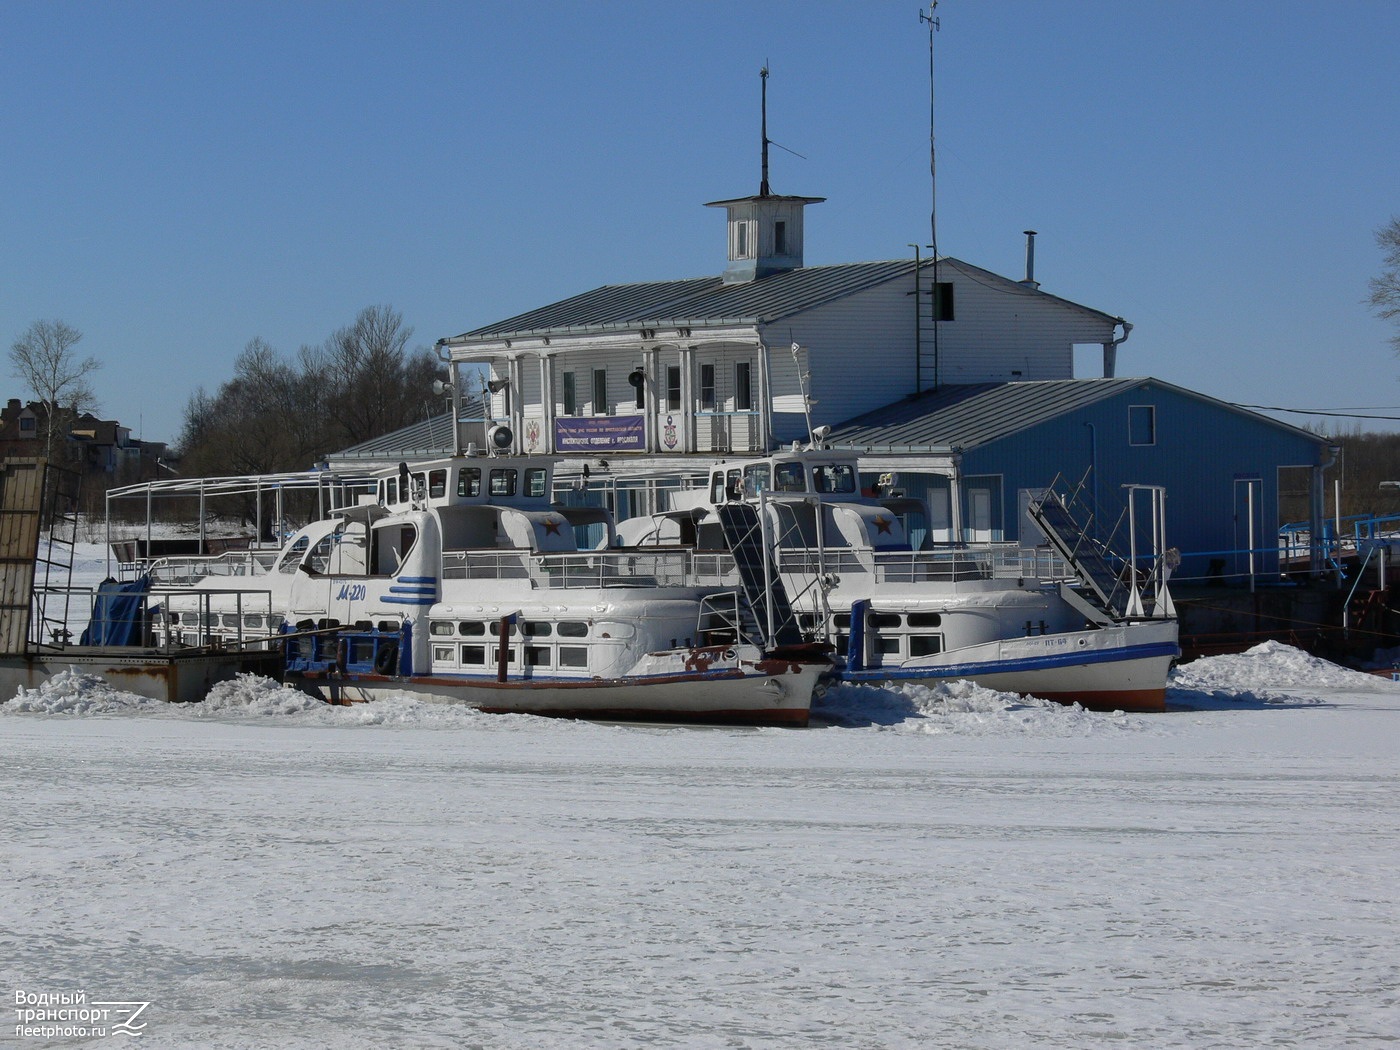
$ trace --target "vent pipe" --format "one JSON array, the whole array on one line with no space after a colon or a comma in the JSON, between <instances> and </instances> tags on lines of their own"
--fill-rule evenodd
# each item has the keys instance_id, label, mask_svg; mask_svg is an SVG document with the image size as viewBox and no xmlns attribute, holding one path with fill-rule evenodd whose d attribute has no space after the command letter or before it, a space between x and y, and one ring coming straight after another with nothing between
<instances>
[{"instance_id":1,"label":"vent pipe","mask_svg":"<svg viewBox=\"0 0 1400 1050\"><path fill-rule=\"evenodd\" d=\"M1034 259L1036 230L1025 230L1024 233L1027 239L1026 244L1025 278L1021 283L1027 287L1038 289L1039 285L1034 278Z\"/></svg>"}]
</instances>

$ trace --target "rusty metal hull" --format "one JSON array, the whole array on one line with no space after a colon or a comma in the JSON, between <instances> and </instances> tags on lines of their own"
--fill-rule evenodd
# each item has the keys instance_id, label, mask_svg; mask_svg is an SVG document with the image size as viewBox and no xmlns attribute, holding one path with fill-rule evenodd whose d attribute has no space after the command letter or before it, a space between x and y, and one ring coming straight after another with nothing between
<instances>
[{"instance_id":1,"label":"rusty metal hull","mask_svg":"<svg viewBox=\"0 0 1400 1050\"><path fill-rule=\"evenodd\" d=\"M234 678L238 673L255 673L274 678L280 677L280 654L269 652L169 654L151 650L125 648L71 647L62 651L0 657L0 696L9 699L21 688L36 689L59 672L68 671L99 676L115 689L154 699L172 702L199 702L214 684Z\"/></svg>"}]
</instances>

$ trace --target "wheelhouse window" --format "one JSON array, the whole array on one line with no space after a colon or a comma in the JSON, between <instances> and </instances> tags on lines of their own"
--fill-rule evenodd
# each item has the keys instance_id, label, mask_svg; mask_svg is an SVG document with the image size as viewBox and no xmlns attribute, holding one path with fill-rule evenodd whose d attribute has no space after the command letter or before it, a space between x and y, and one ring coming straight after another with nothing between
<instances>
[{"instance_id":1,"label":"wheelhouse window","mask_svg":"<svg viewBox=\"0 0 1400 1050\"><path fill-rule=\"evenodd\" d=\"M681 369L677 364L666 367L666 389L667 411L676 412L681 410Z\"/></svg>"},{"instance_id":2,"label":"wheelhouse window","mask_svg":"<svg viewBox=\"0 0 1400 1050\"><path fill-rule=\"evenodd\" d=\"M516 494L517 486L517 470L512 468L493 468L490 473L489 480L489 495L494 496L512 496Z\"/></svg>"},{"instance_id":3,"label":"wheelhouse window","mask_svg":"<svg viewBox=\"0 0 1400 1050\"><path fill-rule=\"evenodd\" d=\"M751 385L751 366L749 362L738 362L735 367L735 411L751 411L753 407L753 401Z\"/></svg>"},{"instance_id":4,"label":"wheelhouse window","mask_svg":"<svg viewBox=\"0 0 1400 1050\"><path fill-rule=\"evenodd\" d=\"M803 464L790 462L777 464L775 470L774 490L780 492L802 492L806 490Z\"/></svg>"},{"instance_id":5,"label":"wheelhouse window","mask_svg":"<svg viewBox=\"0 0 1400 1050\"><path fill-rule=\"evenodd\" d=\"M428 477L428 492L429 498L443 498L446 494L446 484L447 472L445 468L430 471Z\"/></svg>"},{"instance_id":6,"label":"wheelhouse window","mask_svg":"<svg viewBox=\"0 0 1400 1050\"><path fill-rule=\"evenodd\" d=\"M525 472L525 495L532 497L542 497L546 495L547 472L545 468L528 468Z\"/></svg>"},{"instance_id":7,"label":"wheelhouse window","mask_svg":"<svg viewBox=\"0 0 1400 1050\"><path fill-rule=\"evenodd\" d=\"M1133 446L1151 446L1156 444L1155 411L1155 406L1147 405L1129 406L1129 443Z\"/></svg>"},{"instance_id":8,"label":"wheelhouse window","mask_svg":"<svg viewBox=\"0 0 1400 1050\"><path fill-rule=\"evenodd\" d=\"M457 493L458 497L480 497L482 482L481 469L477 467L465 467L460 469L458 476Z\"/></svg>"},{"instance_id":9,"label":"wheelhouse window","mask_svg":"<svg viewBox=\"0 0 1400 1050\"><path fill-rule=\"evenodd\" d=\"M854 493L856 489L855 471L850 464L832 464L813 467L813 479L815 491L823 493Z\"/></svg>"}]
</instances>

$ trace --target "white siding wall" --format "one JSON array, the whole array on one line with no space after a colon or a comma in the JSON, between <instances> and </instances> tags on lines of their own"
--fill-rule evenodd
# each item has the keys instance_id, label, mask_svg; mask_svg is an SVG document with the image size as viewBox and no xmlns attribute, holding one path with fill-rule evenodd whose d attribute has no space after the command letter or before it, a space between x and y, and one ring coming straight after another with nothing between
<instances>
[{"instance_id":1,"label":"white siding wall","mask_svg":"<svg viewBox=\"0 0 1400 1050\"><path fill-rule=\"evenodd\" d=\"M892 281L765 328L764 337L771 347L775 395L797 395L797 375L788 346L795 339L810 353L809 393L819 402L813 407L813 424L836 424L899 399L915 390L913 278ZM1113 338L1114 323L1034 292L1002 286L975 273L964 272L949 265L940 268L940 280L954 284L954 320L939 322L939 384L952 384L1073 378L1073 344L1102 342ZM924 389L933 388L933 331L927 307L923 313L921 382ZM805 425L799 412L775 415L775 431L782 442L804 436Z\"/></svg>"}]
</instances>

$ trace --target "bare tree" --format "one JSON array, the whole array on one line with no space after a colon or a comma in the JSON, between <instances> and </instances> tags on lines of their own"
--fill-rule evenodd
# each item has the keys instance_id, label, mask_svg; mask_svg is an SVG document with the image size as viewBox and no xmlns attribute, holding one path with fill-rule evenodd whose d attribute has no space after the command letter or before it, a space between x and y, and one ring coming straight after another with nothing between
<instances>
[{"instance_id":1,"label":"bare tree","mask_svg":"<svg viewBox=\"0 0 1400 1050\"><path fill-rule=\"evenodd\" d=\"M60 320L37 320L12 344L9 354L13 375L26 383L46 409L46 458L52 458L55 433L62 433L61 417L65 409L75 417L96 407L95 397L86 377L101 367L101 362L92 357L79 359L74 348L84 334Z\"/></svg>"},{"instance_id":2,"label":"bare tree","mask_svg":"<svg viewBox=\"0 0 1400 1050\"><path fill-rule=\"evenodd\" d=\"M1384 254L1384 268L1379 276L1370 281L1370 303L1382 318L1395 321L1400 325L1400 217L1393 217L1390 222L1376 231L1376 240ZM1400 354L1400 332L1390 338L1396 352Z\"/></svg>"}]
</instances>

